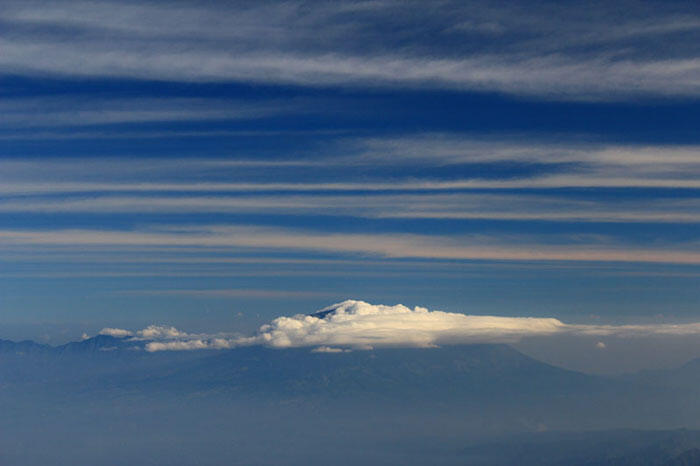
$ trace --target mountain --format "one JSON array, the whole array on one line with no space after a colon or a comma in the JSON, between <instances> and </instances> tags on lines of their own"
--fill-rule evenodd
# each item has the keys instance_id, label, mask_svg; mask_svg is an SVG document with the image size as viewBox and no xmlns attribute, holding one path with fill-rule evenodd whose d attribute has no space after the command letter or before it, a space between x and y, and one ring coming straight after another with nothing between
<instances>
[{"instance_id":1,"label":"mountain","mask_svg":"<svg viewBox=\"0 0 700 466\"><path fill-rule=\"evenodd\" d=\"M123 338L117 338L106 335L98 335L94 337L75 342L70 342L60 346L52 346L41 344L28 340L17 342L6 340L0 340L0 356L13 356L24 357L49 356L54 357L64 355L84 355L115 350L137 349L141 349L141 344L134 342L130 342Z\"/></svg>"},{"instance_id":2,"label":"mountain","mask_svg":"<svg viewBox=\"0 0 700 466\"><path fill-rule=\"evenodd\" d=\"M18 342L0 339L0 355L33 355L44 354L52 351L54 349L48 345L44 345L28 340Z\"/></svg>"},{"instance_id":3,"label":"mountain","mask_svg":"<svg viewBox=\"0 0 700 466\"><path fill-rule=\"evenodd\" d=\"M180 396L215 396L266 404L295 403L331 406L341 400L346 406L380 404L387 409L400 410L408 402L417 410L430 411L469 412L475 420L493 419L491 429L605 429L629 426L657 428L699 424L700 408L697 402L699 370L692 364L673 373L622 378L592 376L552 366L528 357L508 345L486 344L447 346L436 348L381 348L364 351L316 352L309 348L272 349L258 345L225 350L163 351L151 353L144 349L146 341L102 335L91 338L54 347L27 342L0 344L0 387L7 393L61 393L64 397L97 396L101 393L158 396L165 393Z\"/></svg>"},{"instance_id":4,"label":"mountain","mask_svg":"<svg viewBox=\"0 0 700 466\"><path fill-rule=\"evenodd\" d=\"M516 385L520 395L537 393L545 389L572 390L599 379L558 368L535 360L506 345L472 345L435 348L387 348L368 351L334 352L314 352L308 348L276 349L254 346L217 351L211 350L148 353L143 349L146 342L104 335L91 338L54 347L26 342L0 345L0 371L13 362L19 362L29 379L34 364L41 372L49 361L58 380L68 375L73 380L90 379L93 383L100 374L119 372L123 385L128 385L137 380L149 387L177 387L184 390L227 390L233 393L272 393L289 396L352 395L387 395L422 396L429 392L432 396L493 395L497 392L508 392ZM40 375L45 379L48 374L44 372Z\"/></svg>"},{"instance_id":5,"label":"mountain","mask_svg":"<svg viewBox=\"0 0 700 466\"><path fill-rule=\"evenodd\" d=\"M130 341L124 338L119 338L108 335L98 335L91 338L87 338L77 342L72 342L53 348L54 352L61 355L79 355L92 354L96 352L123 351L126 350L138 350L142 349L142 344Z\"/></svg>"},{"instance_id":6,"label":"mountain","mask_svg":"<svg viewBox=\"0 0 700 466\"><path fill-rule=\"evenodd\" d=\"M694 363L674 371L617 378L592 376L544 364L506 345L479 344L433 348L382 348L364 351L315 352L310 348L273 349L257 345L226 350L166 351L146 352L145 341L101 335L55 347L29 342L0 341L0 464L273 464L380 464L605 466L643 464L658 466L692 464L697 459L700 435L693 431L667 431L659 432L608 430L627 428L662 429L699 425L698 385L685 385L696 380ZM42 457L41 450L51 451L56 457Z\"/></svg>"},{"instance_id":7,"label":"mountain","mask_svg":"<svg viewBox=\"0 0 700 466\"><path fill-rule=\"evenodd\" d=\"M271 349L257 346L240 348L221 352L204 359L193 361L163 377L162 383L172 385L178 384L185 379L199 389L205 389L209 386L227 387L234 391L252 390L258 393L284 393L290 396L308 395L319 396L323 395L340 396L360 395L422 397L459 397L467 394L492 396L500 392L509 392L517 385L519 394L536 393L545 388L567 390L591 383L596 378L554 367L532 359L506 345L469 345L434 348L392 348L336 353L313 353L308 348L286 349Z\"/></svg>"}]
</instances>

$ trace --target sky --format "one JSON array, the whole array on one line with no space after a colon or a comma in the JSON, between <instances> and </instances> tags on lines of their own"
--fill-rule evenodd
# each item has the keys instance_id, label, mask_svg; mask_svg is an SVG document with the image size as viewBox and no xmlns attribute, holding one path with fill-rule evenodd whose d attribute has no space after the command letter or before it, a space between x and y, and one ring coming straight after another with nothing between
<instances>
[{"instance_id":1,"label":"sky","mask_svg":"<svg viewBox=\"0 0 700 466\"><path fill-rule=\"evenodd\" d=\"M348 299L479 316L552 318L571 326L690 324L700 321L700 98L700 9L691 2L621 2L373 1L305 2L74 1L39 2L5 0L0 17L0 338L30 338L56 344L107 328L140 329L152 324L175 326L189 332L250 334L280 316L307 314ZM522 346L534 354L583 368L616 366L591 359L617 346L626 356L644 353L639 340L579 340L569 334ZM664 336L665 344L647 344L646 356L660 364L700 355L697 338Z\"/></svg>"}]
</instances>

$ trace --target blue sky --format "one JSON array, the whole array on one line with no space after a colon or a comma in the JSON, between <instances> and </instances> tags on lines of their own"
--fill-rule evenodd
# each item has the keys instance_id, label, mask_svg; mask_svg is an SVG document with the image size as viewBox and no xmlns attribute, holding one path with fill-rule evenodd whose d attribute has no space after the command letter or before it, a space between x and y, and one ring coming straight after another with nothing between
<instances>
[{"instance_id":1,"label":"blue sky","mask_svg":"<svg viewBox=\"0 0 700 466\"><path fill-rule=\"evenodd\" d=\"M106 326L136 327L158 322L199 331L250 331L277 316L312 311L348 298L477 314L554 317L576 323L685 322L698 320L700 261L700 107L699 10L690 2L602 2L584 5L558 2L188 2L3 2L0 65L0 326L8 336L61 340Z\"/></svg>"}]
</instances>

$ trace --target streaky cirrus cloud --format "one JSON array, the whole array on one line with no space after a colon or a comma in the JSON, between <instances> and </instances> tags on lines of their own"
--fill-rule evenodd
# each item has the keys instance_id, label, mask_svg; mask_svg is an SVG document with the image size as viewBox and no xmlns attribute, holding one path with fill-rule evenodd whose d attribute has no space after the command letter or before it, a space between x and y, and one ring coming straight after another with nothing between
<instances>
[{"instance_id":1,"label":"streaky cirrus cloud","mask_svg":"<svg viewBox=\"0 0 700 466\"><path fill-rule=\"evenodd\" d=\"M429 192L417 194L330 194L324 193L273 195L265 194L259 195L247 194L243 196L229 195L156 196L151 194L140 196L95 195L54 199L38 198L0 199L0 213L75 213L88 214L119 213L252 213L265 213L277 215L311 214L332 216L337 215L379 219L396 218L431 219L487 219L630 223L637 222L653 222L700 223L700 199L692 197L680 199L622 199L613 203L607 200L574 199L559 195L494 193L442 193Z\"/></svg>"},{"instance_id":2,"label":"streaky cirrus cloud","mask_svg":"<svg viewBox=\"0 0 700 466\"><path fill-rule=\"evenodd\" d=\"M135 341L145 340L145 349L150 352L174 350L227 349L243 346L261 345L273 348L298 348L309 347L320 353L340 353L351 349L366 350L378 347L419 347L428 348L440 345L490 343L514 343L524 338L563 335L580 336L635 337L700 335L700 323L629 325L590 325L568 324L554 318L485 316L431 310L421 307L410 308L403 305L377 305L355 300L347 300L314 313L279 317L262 326L255 335L249 336L189 334L170 327L151 326L141 331L133 333L126 330L108 329L114 336L127 337Z\"/></svg>"},{"instance_id":3,"label":"streaky cirrus cloud","mask_svg":"<svg viewBox=\"0 0 700 466\"><path fill-rule=\"evenodd\" d=\"M524 4L487 1L444 1L434 5L416 1L324 2L280 1L238 2L132 2L59 0L51 3L6 0L0 17L6 32L0 40L0 67L14 74L119 77L182 81L235 81L314 86L330 85L436 87L580 98L617 99L641 94L664 95L698 95L697 31L700 20L692 5L675 2L620 1L613 4L577 5L548 1Z\"/></svg>"},{"instance_id":4,"label":"streaky cirrus cloud","mask_svg":"<svg viewBox=\"0 0 700 466\"><path fill-rule=\"evenodd\" d=\"M552 244L553 235L545 241L525 235L499 237L478 235L460 235L454 236L406 234L341 234L277 228L210 225L197 226L181 225L162 229L141 231L107 230L0 230L0 246L70 246L83 248L90 246L153 246L225 248L236 247L241 249L258 250L320 251L338 254L365 255L388 258L410 258L464 260L555 261L667 263L700 264L700 255L694 242L676 243L643 248L634 247L595 237L573 238L560 238L560 243Z\"/></svg>"},{"instance_id":5,"label":"streaky cirrus cloud","mask_svg":"<svg viewBox=\"0 0 700 466\"><path fill-rule=\"evenodd\" d=\"M310 100L304 108L297 102L273 100L252 102L228 99L207 99L172 97L166 98L72 98L40 97L22 98L18 97L0 102L0 125L4 128L25 127L49 127L133 123L218 120L252 120L269 116L292 113L309 112L308 107L315 105Z\"/></svg>"}]
</instances>

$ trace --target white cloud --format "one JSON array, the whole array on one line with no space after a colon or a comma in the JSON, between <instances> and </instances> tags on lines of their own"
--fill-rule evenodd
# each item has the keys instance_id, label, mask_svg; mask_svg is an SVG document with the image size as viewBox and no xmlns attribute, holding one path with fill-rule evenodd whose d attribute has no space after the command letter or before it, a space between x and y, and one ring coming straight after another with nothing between
<instances>
[{"instance_id":1,"label":"white cloud","mask_svg":"<svg viewBox=\"0 0 700 466\"><path fill-rule=\"evenodd\" d=\"M241 346L235 338L210 338L197 336L183 338L163 341L150 342L145 345L145 349L150 352L163 351L178 351L189 350L212 349L229 349L237 346Z\"/></svg>"},{"instance_id":2,"label":"white cloud","mask_svg":"<svg viewBox=\"0 0 700 466\"><path fill-rule=\"evenodd\" d=\"M98 334L103 335L112 336L118 338L123 338L133 336L133 332L124 329L114 328L103 328Z\"/></svg>"},{"instance_id":3,"label":"white cloud","mask_svg":"<svg viewBox=\"0 0 700 466\"><path fill-rule=\"evenodd\" d=\"M35 230L31 231L11 230L0 230L0 246L33 245L58 245L84 248L90 246L156 246L226 248L237 247L241 249L286 249L292 251L320 251L338 254L367 255L389 258L414 258L462 260L554 261L663 263L700 264L700 254L695 243L655 244L651 247L636 247L607 238L593 237L575 238L560 237L557 244L552 244L553 237L542 238L510 235L496 236L465 235L381 234L327 233L279 228L214 225L173 226L156 230L126 231L112 230Z\"/></svg>"},{"instance_id":4,"label":"white cloud","mask_svg":"<svg viewBox=\"0 0 700 466\"><path fill-rule=\"evenodd\" d=\"M50 4L26 1L5 1L0 15L8 31L1 41L0 66L13 73L121 77L187 81L232 81L287 83L307 85L427 86L581 98L622 98L646 93L666 95L698 95L698 59L687 35L697 28L697 12L655 4L653 10L638 3L621 6L626 12L624 19L603 3L593 10L571 6L564 8L542 2L530 6L498 5L488 1L448 2L441 8L426 9L422 2L375 2L365 11L352 1L309 5L299 1L216 4L214 8L207 2L185 5L142 3L61 1ZM427 33L436 40L425 42ZM389 23L393 34L385 33Z\"/></svg>"},{"instance_id":5,"label":"white cloud","mask_svg":"<svg viewBox=\"0 0 700 466\"><path fill-rule=\"evenodd\" d=\"M315 353L341 353L347 352L351 351L347 349L333 347L325 346L322 346L315 348L310 352Z\"/></svg>"},{"instance_id":6,"label":"white cloud","mask_svg":"<svg viewBox=\"0 0 700 466\"><path fill-rule=\"evenodd\" d=\"M238 339L237 344L260 344L278 348L311 346L322 347L350 347L360 349L369 347L394 346L427 347L448 344L495 343L511 343L526 337L543 337L557 335L612 336L626 338L657 336L671 336L700 335L700 323L631 325L582 325L568 324L553 318L480 316L429 310L421 307L409 308L402 305L388 306L370 304L362 301L348 300L329 307L310 315L301 314L290 317L280 317L263 326L255 337ZM597 342L597 348L605 348L604 342Z\"/></svg>"},{"instance_id":7,"label":"white cloud","mask_svg":"<svg viewBox=\"0 0 700 466\"><path fill-rule=\"evenodd\" d=\"M261 328L257 336L243 341L247 343L255 343L278 348L312 346L374 347L381 346L404 346L429 347L441 344L460 343L513 342L524 336L547 335L561 332L566 326L557 319L547 318L478 316L434 311L419 307L411 309L402 305L389 306L375 305L360 301L348 300L310 315L298 315L291 317L279 317Z\"/></svg>"},{"instance_id":8,"label":"white cloud","mask_svg":"<svg viewBox=\"0 0 700 466\"><path fill-rule=\"evenodd\" d=\"M616 336L625 338L634 337L665 336L679 336L700 335L700 322L694 323L672 324L625 325L569 325L569 332L584 335Z\"/></svg>"},{"instance_id":9,"label":"white cloud","mask_svg":"<svg viewBox=\"0 0 700 466\"><path fill-rule=\"evenodd\" d=\"M151 325L135 333L138 339L151 340L170 339L187 337L188 334L180 331L174 327L170 326L163 326Z\"/></svg>"},{"instance_id":10,"label":"white cloud","mask_svg":"<svg viewBox=\"0 0 700 466\"><path fill-rule=\"evenodd\" d=\"M75 99L53 98L18 98L0 102L0 124L6 127L41 127L125 123L138 123L160 121L239 120L256 119L272 115L304 111L298 104L294 105L284 101L258 101L254 103L217 99L167 98L156 99L152 98L123 98L117 99L109 98Z\"/></svg>"},{"instance_id":11,"label":"white cloud","mask_svg":"<svg viewBox=\"0 0 700 466\"><path fill-rule=\"evenodd\" d=\"M557 195L468 193L378 194L307 194L228 196L191 195L174 197L147 195L130 196L96 195L55 199L42 199L0 200L0 212L102 213L113 212L147 213L160 212L188 213L192 212L263 213L288 215L309 213L331 215L340 214L368 218L430 218L578 221L587 222L657 222L700 223L700 201L696 199L623 199L613 203L608 201L573 199Z\"/></svg>"},{"instance_id":12,"label":"white cloud","mask_svg":"<svg viewBox=\"0 0 700 466\"><path fill-rule=\"evenodd\" d=\"M640 338L655 336L677 336L700 335L700 323L631 325L583 325L567 324L555 318L486 316L434 311L419 307L411 308L401 305L374 305L363 301L347 300L314 313L279 317L264 325L252 336L189 334L171 327L151 326L136 333L118 329L104 329L112 334L133 335L132 341L145 340L145 349L150 352L213 349L229 349L237 347L258 345L276 348L313 347L312 353L337 353L353 350L367 350L383 347L416 347L427 348L450 344L513 343L529 337L547 337L559 335ZM598 349L606 349L606 344L599 340L594 346Z\"/></svg>"}]
</instances>

